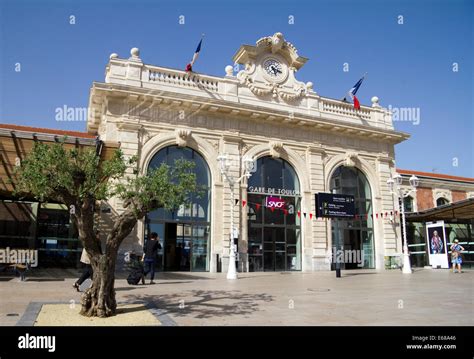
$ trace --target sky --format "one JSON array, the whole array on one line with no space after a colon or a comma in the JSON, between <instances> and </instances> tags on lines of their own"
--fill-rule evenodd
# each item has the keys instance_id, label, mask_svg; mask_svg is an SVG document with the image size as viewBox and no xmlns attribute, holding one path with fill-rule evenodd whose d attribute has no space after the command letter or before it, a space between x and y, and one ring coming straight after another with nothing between
<instances>
[{"instance_id":1,"label":"sky","mask_svg":"<svg viewBox=\"0 0 474 359\"><path fill-rule=\"evenodd\" d=\"M474 177L474 76L473 72L474 32L474 1L448 0L377 1L349 0L323 1L274 0L270 1L168 1L134 0L118 1L0 0L0 122L40 127L86 131L86 122L55 121L56 109L65 107L87 107L92 81L104 81L105 67L111 52L128 59L131 47L138 47L143 61L148 64L183 69L190 60L202 33L206 34L200 55L193 69L197 72L224 77L226 65L232 64L232 57L241 44L254 45L259 38L281 32L298 50L299 55L310 59L296 75L298 80L313 82L315 91L322 96L341 99L364 73L368 73L357 95L362 104L370 105L372 96L379 97L381 106L394 109L411 109L411 117L394 119L395 129L411 134L411 138L396 146L396 166L400 168L470 177ZM344 71L344 64L349 64L349 71Z\"/></svg>"}]
</instances>

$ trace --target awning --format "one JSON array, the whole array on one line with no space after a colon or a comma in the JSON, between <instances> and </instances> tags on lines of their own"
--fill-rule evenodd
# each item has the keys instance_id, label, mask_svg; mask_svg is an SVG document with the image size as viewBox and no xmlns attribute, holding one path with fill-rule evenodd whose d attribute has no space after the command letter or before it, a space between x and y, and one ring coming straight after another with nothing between
<instances>
[{"instance_id":1,"label":"awning","mask_svg":"<svg viewBox=\"0 0 474 359\"><path fill-rule=\"evenodd\" d=\"M474 198L468 198L460 201L440 206L426 210L418 212L412 212L406 213L406 219L410 221L423 221L448 220L456 219L461 220L474 220Z\"/></svg>"}]
</instances>

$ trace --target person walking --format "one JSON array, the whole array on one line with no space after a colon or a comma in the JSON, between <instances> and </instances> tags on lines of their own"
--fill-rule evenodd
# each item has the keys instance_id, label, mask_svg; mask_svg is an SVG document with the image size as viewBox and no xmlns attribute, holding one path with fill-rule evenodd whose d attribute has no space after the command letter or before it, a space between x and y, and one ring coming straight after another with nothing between
<instances>
[{"instance_id":1,"label":"person walking","mask_svg":"<svg viewBox=\"0 0 474 359\"><path fill-rule=\"evenodd\" d=\"M83 270L81 275L79 279L73 284L73 286L79 293L80 289L79 288L86 279L91 278L92 278L93 272L92 266L91 266L90 262L90 258L85 249L83 247L80 262L84 264Z\"/></svg>"},{"instance_id":2,"label":"person walking","mask_svg":"<svg viewBox=\"0 0 474 359\"><path fill-rule=\"evenodd\" d=\"M142 259L144 262L145 269L142 278L142 284L145 284L145 278L147 274L151 272L150 277L150 284L155 284L153 280L154 280L156 261L158 251L162 248L159 241L159 238L156 232L152 232L150 235L150 238L145 245L143 254Z\"/></svg>"},{"instance_id":3,"label":"person walking","mask_svg":"<svg viewBox=\"0 0 474 359\"><path fill-rule=\"evenodd\" d=\"M83 270L81 275L79 279L73 284L73 286L79 293L80 289L81 288L79 288L86 279L91 278L92 280L93 273L93 269L90 261L90 257L84 247L81 254L80 262L84 264ZM100 241L99 231L97 229L95 233L95 238L97 241L99 246L101 246Z\"/></svg>"},{"instance_id":4,"label":"person walking","mask_svg":"<svg viewBox=\"0 0 474 359\"><path fill-rule=\"evenodd\" d=\"M462 251L466 250L460 245L459 244L459 240L455 239L453 244L451 246L451 260L453 269L453 273L456 273L456 265L460 274L461 273L461 269L462 261L461 251Z\"/></svg>"}]
</instances>

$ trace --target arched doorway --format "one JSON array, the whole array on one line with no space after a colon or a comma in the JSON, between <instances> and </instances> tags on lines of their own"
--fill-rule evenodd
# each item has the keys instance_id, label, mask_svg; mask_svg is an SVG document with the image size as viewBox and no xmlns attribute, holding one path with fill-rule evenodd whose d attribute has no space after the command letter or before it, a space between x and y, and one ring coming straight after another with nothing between
<instances>
[{"instance_id":1,"label":"arched doorway","mask_svg":"<svg viewBox=\"0 0 474 359\"><path fill-rule=\"evenodd\" d=\"M250 177L248 185L248 245L249 271L282 271L301 270L301 219L299 214L301 201L299 180L293 167L286 160L269 157L263 157L257 160L257 171Z\"/></svg>"},{"instance_id":2,"label":"arched doorway","mask_svg":"<svg viewBox=\"0 0 474 359\"><path fill-rule=\"evenodd\" d=\"M148 234L152 232L158 233L162 247L159 253L157 267L165 271L209 271L210 212L210 194L211 178L209 168L203 157L193 149L174 145L166 147L155 154L149 164L148 169L156 168L164 163L172 167L177 159L183 159L193 162L198 185L206 189L198 196L192 196L190 205L182 205L175 211L171 211L160 208L147 214L146 223L145 239L148 238Z\"/></svg>"},{"instance_id":3,"label":"arched doorway","mask_svg":"<svg viewBox=\"0 0 474 359\"><path fill-rule=\"evenodd\" d=\"M330 189L332 193L350 195L354 196L356 216L354 219L338 219L332 220L332 230L333 248L339 242L339 249L344 249L345 252L350 254L351 261L345 261L343 268L347 269L368 268L375 268L374 255L374 239L373 220L372 215L373 211L372 198L370 186L366 177L360 170L355 167L340 166L334 172L331 178L330 185Z\"/></svg>"}]
</instances>

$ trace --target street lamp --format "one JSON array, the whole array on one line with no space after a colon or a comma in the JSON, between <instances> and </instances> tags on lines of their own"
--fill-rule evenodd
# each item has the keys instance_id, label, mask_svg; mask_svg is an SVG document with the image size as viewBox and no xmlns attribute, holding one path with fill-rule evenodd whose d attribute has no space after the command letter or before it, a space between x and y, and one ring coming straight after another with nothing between
<instances>
[{"instance_id":1,"label":"street lamp","mask_svg":"<svg viewBox=\"0 0 474 359\"><path fill-rule=\"evenodd\" d=\"M399 208L402 215L403 246L403 268L402 272L405 274L409 274L412 273L407 241L406 226L405 211L404 198L408 197L411 192L415 192L419 184L419 180L414 174L410 177L409 181L411 188L410 190L404 192L401 186L403 179L401 175L395 172L395 175L387 180L387 184L392 194L397 194L398 198L397 199L399 203Z\"/></svg>"},{"instance_id":2,"label":"street lamp","mask_svg":"<svg viewBox=\"0 0 474 359\"><path fill-rule=\"evenodd\" d=\"M251 157L244 157L242 161L242 166L244 170L243 175L236 179L231 173L231 162L227 154L222 154L217 157L219 165L220 172L229 184L231 195L231 214L230 245L229 262L227 275L227 279L237 279L237 272L235 263L236 259L236 247L233 240L236 232L234 225L234 209L235 203L234 186L244 178L249 179L252 173L256 171L256 163Z\"/></svg>"}]
</instances>

